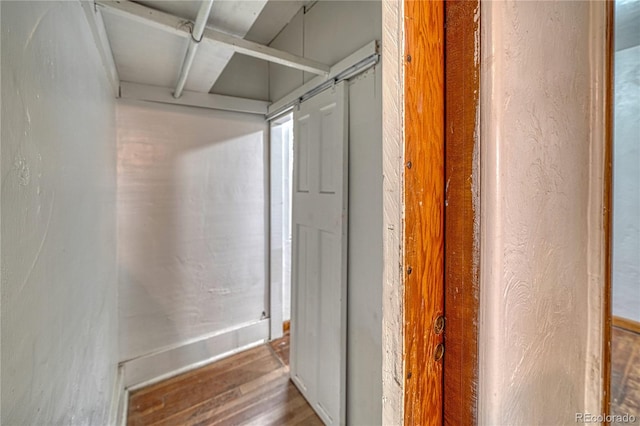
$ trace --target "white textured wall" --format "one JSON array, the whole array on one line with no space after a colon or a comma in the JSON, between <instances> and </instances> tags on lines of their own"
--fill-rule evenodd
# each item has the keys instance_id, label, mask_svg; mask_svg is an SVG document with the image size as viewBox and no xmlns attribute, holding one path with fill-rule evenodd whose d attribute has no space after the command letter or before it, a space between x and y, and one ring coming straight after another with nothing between
<instances>
[{"instance_id":1,"label":"white textured wall","mask_svg":"<svg viewBox=\"0 0 640 426\"><path fill-rule=\"evenodd\" d=\"M348 423L354 425L369 425L380 424L382 420L382 268L383 261L382 240L382 130L381 65L352 80L349 84L349 233L347 401ZM282 31L271 46L332 65L371 41L382 39L382 6L380 1L327 1L317 3L304 15L301 11ZM313 77L293 70L270 64L270 94L273 101L277 100Z\"/></svg>"},{"instance_id":2,"label":"white textured wall","mask_svg":"<svg viewBox=\"0 0 640 426\"><path fill-rule=\"evenodd\" d=\"M605 2L495 2L482 2L481 117L481 290L479 423L495 425L575 424L575 412L601 413L603 261L602 227L604 88Z\"/></svg>"},{"instance_id":3,"label":"white textured wall","mask_svg":"<svg viewBox=\"0 0 640 426\"><path fill-rule=\"evenodd\" d=\"M267 126L262 116L150 103L120 101L117 108L118 136L118 232L119 264L120 360L126 360L178 345L259 319L267 308L265 212L265 157Z\"/></svg>"},{"instance_id":4,"label":"white textured wall","mask_svg":"<svg viewBox=\"0 0 640 426\"><path fill-rule=\"evenodd\" d=\"M613 315L631 319L640 323L640 45L615 52L615 124L614 139L613 242ZM636 26L636 33L640 31Z\"/></svg>"},{"instance_id":5,"label":"white textured wall","mask_svg":"<svg viewBox=\"0 0 640 426\"><path fill-rule=\"evenodd\" d=\"M116 172L115 102L80 2L3 1L1 5L2 97L2 182L1 205L2 224L1 403L1 423L8 425L107 425L117 366L116 293L116 225L115 208Z\"/></svg>"}]
</instances>

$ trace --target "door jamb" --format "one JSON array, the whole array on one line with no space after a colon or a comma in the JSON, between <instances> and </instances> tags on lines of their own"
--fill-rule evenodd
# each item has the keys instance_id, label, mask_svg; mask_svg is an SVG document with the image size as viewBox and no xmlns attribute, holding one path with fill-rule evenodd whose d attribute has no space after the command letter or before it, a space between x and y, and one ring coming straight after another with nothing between
<instances>
[{"instance_id":1,"label":"door jamb","mask_svg":"<svg viewBox=\"0 0 640 426\"><path fill-rule=\"evenodd\" d=\"M412 355L407 352L405 330L417 324L406 321L408 285L407 275L407 243L412 237L403 226L410 218L405 210L407 159L404 125L408 114L405 100L406 60L411 53L411 43L406 41L405 26L413 18L405 9L410 1L383 0L382 8L383 24L383 118L384 230L383 337L383 424L400 424L412 418L415 406L407 410L407 400L416 397L407 386L411 363L405 360ZM433 423L462 424L458 420L466 418L465 424L477 424L478 320L479 263L468 265L479 257L475 241L478 236L474 198L479 196L474 183L467 182L462 194L456 194L452 187L446 189L446 203L462 202L462 209L455 213L453 209L448 210L445 225L445 244L450 247L464 237L462 250L466 253L462 274L469 280L465 282L466 308L452 304L455 272L450 251L445 251L444 307L447 321L445 340L451 350L447 352L443 381L443 412L428 421ZM454 15L461 2L446 0L445 19L449 27L444 38L446 46L447 85L446 102L447 112L446 131L446 155L443 161L453 160L452 151L456 149L456 139L449 136L450 124L457 125L450 115L455 111L455 101L469 101L470 89L479 92L480 0L468 2L466 12L458 10L461 15ZM611 276L611 197L612 127L613 1L609 0L607 6L606 74L605 141L604 206L602 219L604 226L604 269L605 279L602 322L603 327L602 364L602 406L605 414L609 413L610 402ZM472 136L469 131L475 132L480 122L474 102L465 104L461 126L461 145ZM461 35L464 43L459 53L451 48L453 31L457 18L468 24L462 26L469 31ZM469 334L476 339L462 349L454 347L463 337L456 332L464 324L468 325L470 320L474 327ZM460 94L451 93L450 86L456 78L453 72L457 60L462 61L462 84L464 88ZM478 152L469 151L475 142L463 145L464 168L478 164ZM448 373L458 365L466 366L462 376L455 382ZM452 162L447 164L447 179L456 177ZM465 231L455 230L455 220L460 220ZM474 219L470 240L469 224ZM410 46L405 53L405 43Z\"/></svg>"},{"instance_id":2,"label":"door jamb","mask_svg":"<svg viewBox=\"0 0 640 426\"><path fill-rule=\"evenodd\" d=\"M443 335L436 325L443 312L444 286L444 47L444 1L407 1L382 0L383 37L383 192L384 248L383 317L383 424L442 424L442 380L443 366L440 352Z\"/></svg>"},{"instance_id":3,"label":"door jamb","mask_svg":"<svg viewBox=\"0 0 640 426\"><path fill-rule=\"evenodd\" d=\"M443 380L444 248L445 165L444 148L444 105L444 1L418 1L406 0L404 18L405 43L404 50L404 138L404 240L403 245L404 267L404 320L403 325L404 369L404 424L442 425Z\"/></svg>"},{"instance_id":4,"label":"door jamb","mask_svg":"<svg viewBox=\"0 0 640 426\"><path fill-rule=\"evenodd\" d=\"M266 219L267 239L266 257L267 263L268 300L270 328L269 339L273 340L282 337L287 330L283 318L284 296L283 286L285 279L283 262L275 263L275 257L273 251L275 235L279 235L282 245L282 255L279 260L284 260L284 228L282 222L279 227L274 227L272 221L275 216L275 207L273 203L273 186L275 174L281 175L280 184L287 166L282 164L282 170L273 170L273 144L282 146L285 141L274 141L274 131L283 124L292 119L292 114L287 113L271 121L267 121L269 129L268 139L269 143L265 145L266 171L267 211ZM281 276L277 277L279 271ZM278 134L277 138L282 138Z\"/></svg>"},{"instance_id":5,"label":"door jamb","mask_svg":"<svg viewBox=\"0 0 640 426\"><path fill-rule=\"evenodd\" d=\"M445 336L443 419L445 425L472 425L477 423L478 377L478 361L479 277L480 273L479 236L480 211L479 200L480 143L479 139L480 51L480 0L456 1L447 0L445 4L445 129L446 198L445 211L445 287L444 308L446 321Z\"/></svg>"}]
</instances>

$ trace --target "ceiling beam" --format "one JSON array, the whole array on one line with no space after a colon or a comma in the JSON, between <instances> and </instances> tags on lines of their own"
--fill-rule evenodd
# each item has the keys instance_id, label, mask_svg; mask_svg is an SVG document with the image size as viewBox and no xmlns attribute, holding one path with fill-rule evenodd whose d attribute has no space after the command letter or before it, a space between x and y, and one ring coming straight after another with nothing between
<instances>
[{"instance_id":1,"label":"ceiling beam","mask_svg":"<svg viewBox=\"0 0 640 426\"><path fill-rule=\"evenodd\" d=\"M276 49L256 43L209 28L205 28L202 40L204 42L223 44L238 53L297 69L324 76L328 75L330 69L327 65ZM107 0L97 0L96 4L103 7L105 11L113 14L122 16L183 37L190 37L189 28L191 21L169 14L126 0L111 1Z\"/></svg>"},{"instance_id":2,"label":"ceiling beam","mask_svg":"<svg viewBox=\"0 0 640 426\"><path fill-rule=\"evenodd\" d=\"M186 54L183 62L174 94L174 98L179 98L181 95L187 80L191 67L193 63L200 43L202 39L204 29L210 13L213 4L213 0L204 0L201 4L192 30Z\"/></svg>"},{"instance_id":3,"label":"ceiling beam","mask_svg":"<svg viewBox=\"0 0 640 426\"><path fill-rule=\"evenodd\" d=\"M125 82L120 82L120 98L125 99L138 100L152 102L187 106L203 108L247 113L263 115L267 113L269 102L265 101L242 98L213 94L188 91L183 91L183 95L178 99L175 98L170 88Z\"/></svg>"},{"instance_id":4,"label":"ceiling beam","mask_svg":"<svg viewBox=\"0 0 640 426\"><path fill-rule=\"evenodd\" d=\"M324 76L329 75L330 67L324 64L266 46L210 29L206 28L204 32L204 39L223 44L232 48L235 52L292 68Z\"/></svg>"}]
</instances>

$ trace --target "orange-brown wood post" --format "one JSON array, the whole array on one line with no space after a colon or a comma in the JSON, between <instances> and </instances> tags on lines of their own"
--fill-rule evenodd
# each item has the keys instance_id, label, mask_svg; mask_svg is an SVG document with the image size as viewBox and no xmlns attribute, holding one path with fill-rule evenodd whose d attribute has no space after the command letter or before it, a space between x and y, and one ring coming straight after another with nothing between
<instances>
[{"instance_id":1,"label":"orange-brown wood post","mask_svg":"<svg viewBox=\"0 0 640 426\"><path fill-rule=\"evenodd\" d=\"M446 354L444 361L444 424L454 426L472 425L477 423L479 282L479 141L477 137L479 129L480 32L480 0L447 0L445 4L445 105L445 165L446 196L445 219L445 339Z\"/></svg>"},{"instance_id":2,"label":"orange-brown wood post","mask_svg":"<svg viewBox=\"0 0 640 426\"><path fill-rule=\"evenodd\" d=\"M443 315L444 287L444 87L444 3L440 1L415 1L405 0L405 73L404 88L405 169L404 192L405 223L404 230L404 363L405 381L404 392L404 425L442 425L443 386L442 331L437 329L438 318Z\"/></svg>"}]
</instances>

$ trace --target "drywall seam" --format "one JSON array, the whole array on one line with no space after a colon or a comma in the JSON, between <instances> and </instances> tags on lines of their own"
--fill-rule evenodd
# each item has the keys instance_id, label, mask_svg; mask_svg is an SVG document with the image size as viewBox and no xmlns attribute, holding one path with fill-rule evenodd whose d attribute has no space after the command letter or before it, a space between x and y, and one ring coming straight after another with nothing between
<instances>
[{"instance_id":1,"label":"drywall seam","mask_svg":"<svg viewBox=\"0 0 640 426\"><path fill-rule=\"evenodd\" d=\"M383 274L382 327L383 373L382 424L397 425L403 424L404 415L403 326L402 302L403 298L403 237L402 233L403 225L402 197L403 179L403 113L404 97L403 54L404 50L403 1L385 0L382 4L383 33L382 38L382 83L383 161L383 245L384 261Z\"/></svg>"}]
</instances>

